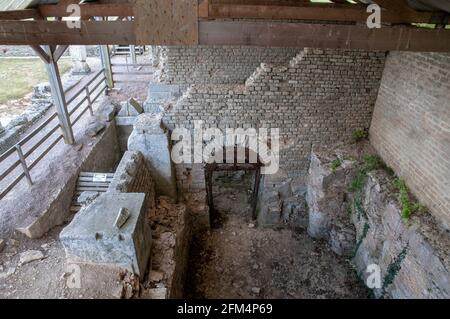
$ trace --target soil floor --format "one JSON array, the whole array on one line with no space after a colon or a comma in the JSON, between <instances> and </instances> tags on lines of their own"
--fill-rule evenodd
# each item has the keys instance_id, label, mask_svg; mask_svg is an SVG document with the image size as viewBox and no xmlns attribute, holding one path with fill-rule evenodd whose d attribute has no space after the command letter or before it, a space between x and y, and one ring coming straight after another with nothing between
<instances>
[{"instance_id":1,"label":"soil floor","mask_svg":"<svg viewBox=\"0 0 450 319\"><path fill-rule=\"evenodd\" d=\"M196 235L191 248L186 294L188 298L198 299L271 298L297 299L346 298L368 298L368 292L358 278L349 261L336 255L330 250L325 242L313 240L304 229L293 230L260 228L252 221L249 200L251 192L251 177L242 174L233 187L233 182L225 176L214 179L214 198L215 208L221 217L216 229Z\"/></svg>"}]
</instances>

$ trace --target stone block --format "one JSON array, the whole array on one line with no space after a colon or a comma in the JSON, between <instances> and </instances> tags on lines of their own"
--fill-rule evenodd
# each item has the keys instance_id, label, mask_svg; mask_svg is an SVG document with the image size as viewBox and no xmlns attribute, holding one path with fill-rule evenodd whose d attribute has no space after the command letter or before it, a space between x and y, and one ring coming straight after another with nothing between
<instances>
[{"instance_id":1,"label":"stone block","mask_svg":"<svg viewBox=\"0 0 450 319\"><path fill-rule=\"evenodd\" d=\"M169 136L168 132L161 127L161 117L151 114L141 114L138 118L134 126L134 130L129 139L127 148L131 151L140 151L144 157L151 174L154 181L157 195L161 195L170 197L176 200L177 196L176 174L172 163Z\"/></svg>"},{"instance_id":2,"label":"stone block","mask_svg":"<svg viewBox=\"0 0 450 319\"><path fill-rule=\"evenodd\" d=\"M113 194L106 193L76 215L72 222L60 233L60 239L65 249L68 259L74 262L114 265L128 270L138 275L144 275L150 257L152 240L150 227L147 222L147 217L145 207L145 194L135 193L121 194L117 193ZM127 208L131 215L121 229L117 229L114 225L120 208Z\"/></svg>"}]
</instances>

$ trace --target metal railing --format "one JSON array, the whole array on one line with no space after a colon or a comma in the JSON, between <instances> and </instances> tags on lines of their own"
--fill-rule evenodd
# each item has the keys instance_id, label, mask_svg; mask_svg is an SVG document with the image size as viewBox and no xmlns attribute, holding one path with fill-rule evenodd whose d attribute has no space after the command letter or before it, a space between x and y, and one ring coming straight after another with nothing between
<instances>
[{"instance_id":1,"label":"metal railing","mask_svg":"<svg viewBox=\"0 0 450 319\"><path fill-rule=\"evenodd\" d=\"M17 176L11 177L14 179L9 182L7 186L0 190L0 199L4 198L24 177L31 186L33 182L30 171L54 148L57 143L63 139L63 134L58 134L55 139L51 139L54 134L60 127L59 123L52 123L59 115L55 112L48 117L48 118L14 146L0 156L0 169L7 160L12 161L0 174L0 182L11 176L16 169L20 165L22 169L22 173ZM74 92L66 101L69 109L69 113L72 127L78 122L85 113L89 110L92 117L93 111L92 105L105 90L107 86L105 82L106 78L103 69L95 73L93 77L81 87ZM46 129L48 129L44 136L40 137L33 145L26 145L37 135ZM12 159L13 155L17 155L17 160ZM46 141L52 141L47 145L43 145ZM84 97L78 101L78 100L84 92ZM74 107L70 107L72 103L76 103ZM81 107L87 102L83 108Z\"/></svg>"},{"instance_id":2,"label":"metal railing","mask_svg":"<svg viewBox=\"0 0 450 319\"><path fill-rule=\"evenodd\" d=\"M111 63L112 70L112 74L114 83L131 83L148 82L148 77L155 73L149 70L153 66L150 64L145 64L141 63L137 64L128 63L128 61L125 63ZM123 76L128 77L125 79L119 79ZM131 76L133 79L128 78Z\"/></svg>"}]
</instances>

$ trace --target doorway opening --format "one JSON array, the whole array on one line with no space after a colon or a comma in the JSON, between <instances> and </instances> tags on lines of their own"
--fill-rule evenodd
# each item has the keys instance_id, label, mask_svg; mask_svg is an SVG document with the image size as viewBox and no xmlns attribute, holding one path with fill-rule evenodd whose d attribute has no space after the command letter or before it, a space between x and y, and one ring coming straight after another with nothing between
<instances>
[{"instance_id":1,"label":"doorway opening","mask_svg":"<svg viewBox=\"0 0 450 319\"><path fill-rule=\"evenodd\" d=\"M227 163L226 159L221 163L213 163L205 165L205 175L207 196L210 214L211 227L216 227L220 221L221 217L220 210L218 210L215 201L214 192L215 186L226 190L232 188L250 193L250 199L249 201L252 221L257 219L257 212L258 196L261 179L261 170L262 164L257 156L257 163L251 163L251 150L247 148L240 150L236 145L234 148L234 159L233 163ZM239 154L243 152L246 156L238 161ZM234 194L231 194L229 198L232 202ZM226 147L223 154L226 154Z\"/></svg>"}]
</instances>

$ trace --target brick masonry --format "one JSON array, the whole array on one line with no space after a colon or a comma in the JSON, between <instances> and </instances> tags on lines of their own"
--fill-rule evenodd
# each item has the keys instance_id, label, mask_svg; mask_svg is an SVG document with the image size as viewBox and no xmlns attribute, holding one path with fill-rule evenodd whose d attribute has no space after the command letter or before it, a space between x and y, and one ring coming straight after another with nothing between
<instances>
[{"instance_id":1,"label":"brick masonry","mask_svg":"<svg viewBox=\"0 0 450 319\"><path fill-rule=\"evenodd\" d=\"M448 227L450 227L450 89L450 54L391 52L388 56L374 113L371 129L371 142L381 156L395 171L399 175L405 178L408 185L421 202L427 206L436 217Z\"/></svg>"},{"instance_id":2,"label":"brick masonry","mask_svg":"<svg viewBox=\"0 0 450 319\"><path fill-rule=\"evenodd\" d=\"M160 51L161 57L159 60L162 65L162 72L160 76L160 81L169 84L229 84L244 83L245 81L261 63L286 63L297 54L298 50L296 49L241 47L204 47L203 46L190 48L182 47L165 47Z\"/></svg>"},{"instance_id":3,"label":"brick masonry","mask_svg":"<svg viewBox=\"0 0 450 319\"><path fill-rule=\"evenodd\" d=\"M289 62L273 64L262 63L243 84L195 84L190 87L172 108L167 111L163 119L165 124L172 130L175 125L193 129L194 120L204 120L205 127L234 128L263 127L280 128L281 144L281 153L280 166L289 178L306 175L312 145L327 145L342 140L349 140L353 131L369 128L377 95L385 59L385 53L349 50L327 50L305 49L294 56ZM204 175L200 164L177 169L178 180L183 191L204 186ZM289 49L285 55L292 54ZM264 60L260 56L257 61ZM182 59L178 64L183 64Z\"/></svg>"}]
</instances>

